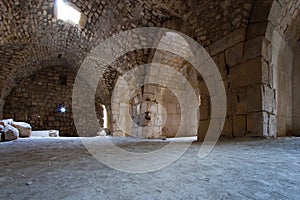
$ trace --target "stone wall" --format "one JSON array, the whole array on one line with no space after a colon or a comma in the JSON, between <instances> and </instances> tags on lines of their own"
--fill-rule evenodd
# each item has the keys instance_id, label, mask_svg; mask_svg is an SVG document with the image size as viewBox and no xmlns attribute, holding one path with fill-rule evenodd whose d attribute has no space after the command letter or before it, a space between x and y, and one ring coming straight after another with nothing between
<instances>
[{"instance_id":1,"label":"stone wall","mask_svg":"<svg viewBox=\"0 0 300 200\"><path fill-rule=\"evenodd\" d=\"M133 95L130 102L131 108L130 112L133 122L135 123L132 127L132 132L129 134L142 138L151 138L172 137L176 137L177 132L179 131L179 127L181 120L181 112L180 105L175 95L168 88L159 86L157 85L147 84L138 89ZM148 131L148 129L151 130L153 131Z\"/></svg>"},{"instance_id":2,"label":"stone wall","mask_svg":"<svg viewBox=\"0 0 300 200\"><path fill-rule=\"evenodd\" d=\"M73 122L72 109L72 90L76 74L70 68L63 66L55 66L51 67L45 68L37 73L21 81L12 91L9 96L5 99L4 114L4 118L12 118L17 121L24 121L30 123L33 130L48 130L52 129L59 130L61 136L78 136ZM103 113L100 101L96 101L97 108L97 114L99 119L99 123L103 126ZM66 113L59 112L59 108L61 105L67 109Z\"/></svg>"},{"instance_id":3,"label":"stone wall","mask_svg":"<svg viewBox=\"0 0 300 200\"><path fill-rule=\"evenodd\" d=\"M3 99L0 99L0 119L3 119L3 110L5 102Z\"/></svg>"},{"instance_id":4,"label":"stone wall","mask_svg":"<svg viewBox=\"0 0 300 200\"><path fill-rule=\"evenodd\" d=\"M299 40L295 48L295 63L293 71L293 77L292 81L293 89L292 87L293 99L293 133L297 135L300 135L300 43Z\"/></svg>"},{"instance_id":5,"label":"stone wall","mask_svg":"<svg viewBox=\"0 0 300 200\"><path fill-rule=\"evenodd\" d=\"M289 1L285 0L281 1L277 0L272 2L272 6L268 18L267 17L268 22L264 39L265 41L264 46L268 47L262 53L263 57L266 62L263 66L263 77L271 77L266 83L265 91L263 98L264 105L263 109L269 111L269 116L268 120L269 124L268 128L269 132L273 132L278 136L285 136L293 131L293 76L295 45L300 35L300 17L299 12L300 0L293 0Z\"/></svg>"}]
</instances>

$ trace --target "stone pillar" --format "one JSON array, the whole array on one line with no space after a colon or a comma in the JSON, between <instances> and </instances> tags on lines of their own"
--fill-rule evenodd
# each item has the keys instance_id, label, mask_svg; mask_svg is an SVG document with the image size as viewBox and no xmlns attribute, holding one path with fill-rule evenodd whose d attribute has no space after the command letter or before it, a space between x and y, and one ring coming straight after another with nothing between
<instances>
[{"instance_id":1,"label":"stone pillar","mask_svg":"<svg viewBox=\"0 0 300 200\"><path fill-rule=\"evenodd\" d=\"M293 75L292 82L293 80L292 86L292 90L293 96L292 94L293 102L293 106L292 111L293 111L292 115L293 121L293 131L292 133L296 135L300 135L300 92L299 94L300 88L300 42L298 42L295 49L295 62L294 66Z\"/></svg>"}]
</instances>

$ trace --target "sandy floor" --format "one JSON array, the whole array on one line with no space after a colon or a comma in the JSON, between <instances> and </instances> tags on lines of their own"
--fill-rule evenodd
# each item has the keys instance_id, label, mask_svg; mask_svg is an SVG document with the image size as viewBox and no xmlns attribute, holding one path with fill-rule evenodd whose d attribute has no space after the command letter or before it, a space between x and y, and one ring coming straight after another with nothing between
<instances>
[{"instance_id":1,"label":"sandy floor","mask_svg":"<svg viewBox=\"0 0 300 200\"><path fill-rule=\"evenodd\" d=\"M29 138L10 142L0 143L0 199L108 199L244 199L300 199L300 138L282 138L267 140L235 140L219 142L210 155L204 159L199 159L196 155L199 150L200 144L194 143L183 156L170 166L158 171L144 174L134 174L126 173L112 169L102 164L87 151L79 138ZM168 142L153 142L118 139L112 139L123 148L135 151L142 151L160 148Z\"/></svg>"}]
</instances>

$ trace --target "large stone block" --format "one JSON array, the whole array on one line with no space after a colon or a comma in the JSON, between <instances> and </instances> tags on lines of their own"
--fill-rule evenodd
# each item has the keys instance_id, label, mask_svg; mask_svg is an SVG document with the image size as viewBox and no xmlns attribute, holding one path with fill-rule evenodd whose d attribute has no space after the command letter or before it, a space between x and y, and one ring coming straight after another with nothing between
<instances>
[{"instance_id":1,"label":"large stone block","mask_svg":"<svg viewBox=\"0 0 300 200\"><path fill-rule=\"evenodd\" d=\"M246 134L246 128L247 126L246 121L246 117L245 115L241 115L239 116L234 116L233 119L233 128L234 136L237 137L244 137Z\"/></svg>"},{"instance_id":2,"label":"large stone block","mask_svg":"<svg viewBox=\"0 0 300 200\"><path fill-rule=\"evenodd\" d=\"M240 43L226 50L225 55L226 60L226 64L231 67L243 62L243 52L244 44L242 43Z\"/></svg>"},{"instance_id":3,"label":"large stone block","mask_svg":"<svg viewBox=\"0 0 300 200\"><path fill-rule=\"evenodd\" d=\"M201 97L201 104L199 108L200 114L200 119L203 120L208 120L210 116L210 98L208 97Z\"/></svg>"},{"instance_id":4,"label":"large stone block","mask_svg":"<svg viewBox=\"0 0 300 200\"><path fill-rule=\"evenodd\" d=\"M222 134L220 135L227 137L233 137L233 122L232 117L227 117L225 121L224 126L222 132Z\"/></svg>"},{"instance_id":5,"label":"large stone block","mask_svg":"<svg viewBox=\"0 0 300 200\"><path fill-rule=\"evenodd\" d=\"M262 110L267 111L269 113L275 113L276 105L275 103L276 99L275 93L275 89L270 88L269 86L263 85L262 88L262 99L263 105Z\"/></svg>"},{"instance_id":6,"label":"large stone block","mask_svg":"<svg viewBox=\"0 0 300 200\"><path fill-rule=\"evenodd\" d=\"M13 119L3 119L5 120L1 120L0 123L2 125L5 127L12 124L13 123Z\"/></svg>"},{"instance_id":7,"label":"large stone block","mask_svg":"<svg viewBox=\"0 0 300 200\"><path fill-rule=\"evenodd\" d=\"M279 17L283 14L282 11L283 13L283 8L281 4L276 1L273 1L271 8L270 13L268 17L268 21L270 21L270 23L275 25L276 23L277 25L278 21Z\"/></svg>"},{"instance_id":8,"label":"large stone block","mask_svg":"<svg viewBox=\"0 0 300 200\"><path fill-rule=\"evenodd\" d=\"M247 115L247 136L268 136L268 114L265 112L258 112L256 113L251 113Z\"/></svg>"},{"instance_id":9,"label":"large stone block","mask_svg":"<svg viewBox=\"0 0 300 200\"><path fill-rule=\"evenodd\" d=\"M257 0L255 3L254 7L253 7L250 19L250 23L266 21L268 20L269 12L270 9L272 5L273 1L271 0Z\"/></svg>"},{"instance_id":10,"label":"large stone block","mask_svg":"<svg viewBox=\"0 0 300 200\"><path fill-rule=\"evenodd\" d=\"M262 109L262 87L259 85L257 85L253 87L247 89L246 92L247 98L246 96L247 106L247 113L261 111Z\"/></svg>"},{"instance_id":11,"label":"large stone block","mask_svg":"<svg viewBox=\"0 0 300 200\"><path fill-rule=\"evenodd\" d=\"M235 103L236 107L234 110L236 112L231 114L235 114L240 115L246 114L248 113L247 102L247 96L246 89L244 89L242 90L237 91L235 98L236 104Z\"/></svg>"},{"instance_id":12,"label":"large stone block","mask_svg":"<svg viewBox=\"0 0 300 200\"><path fill-rule=\"evenodd\" d=\"M274 115L269 115L269 120L268 135L269 137L273 137L277 136L277 117Z\"/></svg>"},{"instance_id":13,"label":"large stone block","mask_svg":"<svg viewBox=\"0 0 300 200\"><path fill-rule=\"evenodd\" d=\"M19 133L18 129L17 129L10 125L7 125L6 127L5 125L4 136L5 141L9 141L18 139L19 135Z\"/></svg>"},{"instance_id":14,"label":"large stone block","mask_svg":"<svg viewBox=\"0 0 300 200\"><path fill-rule=\"evenodd\" d=\"M262 47L264 39L264 36L259 37L255 38L254 38L245 42L244 53L244 58L242 58L246 61L256 58L262 55Z\"/></svg>"},{"instance_id":15,"label":"large stone block","mask_svg":"<svg viewBox=\"0 0 300 200\"><path fill-rule=\"evenodd\" d=\"M261 68L262 58L260 57L255 59L254 59L241 64L233 68L231 68L229 76L232 89L233 88L237 88L254 85L259 84L262 82L261 72Z\"/></svg>"},{"instance_id":16,"label":"large stone block","mask_svg":"<svg viewBox=\"0 0 300 200\"><path fill-rule=\"evenodd\" d=\"M14 122L13 121L12 126L18 129L19 131L19 136L22 137L30 137L31 133L31 128L30 124L23 122Z\"/></svg>"},{"instance_id":17,"label":"large stone block","mask_svg":"<svg viewBox=\"0 0 300 200\"><path fill-rule=\"evenodd\" d=\"M229 48L235 45L240 42L244 41L245 39L245 29L242 28L235 31L223 38L210 45L209 50L210 50L210 54L213 56L219 53L224 51Z\"/></svg>"},{"instance_id":18,"label":"large stone block","mask_svg":"<svg viewBox=\"0 0 300 200\"><path fill-rule=\"evenodd\" d=\"M206 136L210 121L211 120L207 120L203 121L200 121L198 131L197 137L198 135L198 140L200 141L204 140L205 136Z\"/></svg>"},{"instance_id":19,"label":"large stone block","mask_svg":"<svg viewBox=\"0 0 300 200\"><path fill-rule=\"evenodd\" d=\"M267 27L268 26L268 22L266 21L261 21L263 22L252 23L248 25L247 34L246 38L247 40L255 38L261 36L265 36Z\"/></svg>"}]
</instances>

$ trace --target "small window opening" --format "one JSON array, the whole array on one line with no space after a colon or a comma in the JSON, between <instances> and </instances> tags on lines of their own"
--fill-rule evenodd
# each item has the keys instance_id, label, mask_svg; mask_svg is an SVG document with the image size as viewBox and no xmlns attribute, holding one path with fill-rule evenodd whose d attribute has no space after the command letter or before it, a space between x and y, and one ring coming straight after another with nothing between
<instances>
[{"instance_id":1,"label":"small window opening","mask_svg":"<svg viewBox=\"0 0 300 200\"><path fill-rule=\"evenodd\" d=\"M56 7L55 5L57 19L58 19L71 23L78 25L81 27L84 27L86 20L86 18L81 12L80 13L76 7L71 5L72 4L67 3L62 0L56 0Z\"/></svg>"}]
</instances>

